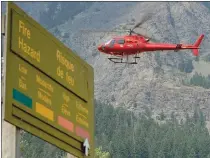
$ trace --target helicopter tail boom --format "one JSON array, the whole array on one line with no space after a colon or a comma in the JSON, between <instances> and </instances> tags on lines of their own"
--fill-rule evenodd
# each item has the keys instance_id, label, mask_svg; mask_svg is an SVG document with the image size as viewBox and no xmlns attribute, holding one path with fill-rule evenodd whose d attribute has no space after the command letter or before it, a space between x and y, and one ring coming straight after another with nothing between
<instances>
[{"instance_id":1,"label":"helicopter tail boom","mask_svg":"<svg viewBox=\"0 0 210 158\"><path fill-rule=\"evenodd\" d=\"M194 44L189 45L181 44L172 44L156 43L147 43L145 46L146 51L152 51L163 50L161 51L166 50L171 50L178 51L182 49L191 49L194 56L198 56L199 54L198 48L199 49L200 49L199 47L203 39L204 35L200 35L199 37Z\"/></svg>"}]
</instances>

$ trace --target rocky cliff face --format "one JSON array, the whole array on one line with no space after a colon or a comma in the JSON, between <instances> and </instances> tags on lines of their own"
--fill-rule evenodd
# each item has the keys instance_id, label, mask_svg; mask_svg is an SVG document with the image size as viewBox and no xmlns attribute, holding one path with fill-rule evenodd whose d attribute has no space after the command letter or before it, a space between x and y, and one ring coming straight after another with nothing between
<instances>
[{"instance_id":1,"label":"rocky cliff face","mask_svg":"<svg viewBox=\"0 0 210 158\"><path fill-rule=\"evenodd\" d=\"M41 7L38 19L47 28L45 21L46 15L42 13L47 11L53 18L53 25L49 26L51 32L68 46L77 52L85 60L94 67L95 79L95 98L99 100L113 104L115 106L125 106L129 109L140 111L145 107L149 108L154 112L154 116L159 114L162 111L169 115L173 113L180 117L187 113L192 113L194 109L198 107L202 110L210 121L210 90L201 87L189 86L183 85L183 81L192 76L192 73L180 72L179 65L189 60L196 62L190 51L145 53L141 54L137 65L117 65L110 62L105 55L100 54L97 50L97 45L108 40L116 35L124 35L125 33L100 32L100 30L111 30L115 28L119 29L123 27L130 28L134 26L146 14L153 13L153 16L143 25L144 29L136 29L137 32L143 30L144 33L157 39L161 42L182 43L194 43L200 34L204 33L205 37L200 50L201 55L200 60L210 53L210 11L208 5L198 2L106 2L95 2L90 4L82 9L79 9L73 13L69 13L68 7L64 7L67 5L59 2L54 5L55 10L49 8L53 5L46 4L46 7ZM66 16L64 21L60 21L61 15ZM82 29L91 30L87 32L81 32ZM210 73L210 69L206 67L207 73ZM71 7L71 1L67 4ZM36 11L31 15L34 17ZM67 14L70 18L66 18Z\"/></svg>"},{"instance_id":2,"label":"rocky cliff face","mask_svg":"<svg viewBox=\"0 0 210 158\"><path fill-rule=\"evenodd\" d=\"M107 3L95 4L87 11L76 16L73 21L70 21L58 27L60 31L69 32L66 30L79 31L71 35L71 31L69 31L70 37L69 39L62 38L66 44L72 47L95 68L95 97L99 100L111 103L116 106L125 106L129 109L140 111L144 106L148 107L157 114L163 111L169 115L173 112L177 115L181 116L186 112L191 113L198 106L202 109L209 120L210 104L210 91L203 88L184 86L182 81L192 75L191 74L182 72L178 69L178 65L188 60L194 60L191 51L173 52L160 53L158 57L155 53L144 54L140 55L141 59L138 61L138 65L116 65L109 62L105 56L98 53L96 49L98 43L105 42L117 33L92 32L86 33L79 33L80 28L85 28L91 30L112 29L121 24L127 27L131 27L136 23L141 20L141 16L148 13L154 13L153 17L148 22L144 24L144 32L152 36L162 42L185 43L194 43L201 33L205 33L205 39L201 47L201 56L205 56L209 51L210 16L209 9L200 3L188 2L172 2L168 3L164 2L141 2L137 3L114 3L112 6ZM135 21L133 25L128 25L132 20ZM93 12L97 7L99 12Z\"/></svg>"}]
</instances>

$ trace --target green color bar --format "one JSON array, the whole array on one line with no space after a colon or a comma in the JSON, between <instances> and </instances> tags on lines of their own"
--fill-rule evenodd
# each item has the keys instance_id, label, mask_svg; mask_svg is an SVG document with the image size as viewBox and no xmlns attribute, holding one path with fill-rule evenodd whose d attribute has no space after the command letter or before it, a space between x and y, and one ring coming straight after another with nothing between
<instances>
[{"instance_id":1,"label":"green color bar","mask_svg":"<svg viewBox=\"0 0 210 158\"><path fill-rule=\"evenodd\" d=\"M22 93L15 89L13 89L13 99L17 100L18 101L28 107L32 109L32 99Z\"/></svg>"}]
</instances>

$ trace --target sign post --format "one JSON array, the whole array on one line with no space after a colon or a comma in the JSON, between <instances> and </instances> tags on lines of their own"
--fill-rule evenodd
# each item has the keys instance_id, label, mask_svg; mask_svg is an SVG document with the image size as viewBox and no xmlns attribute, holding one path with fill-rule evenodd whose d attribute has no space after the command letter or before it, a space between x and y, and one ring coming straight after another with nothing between
<instances>
[{"instance_id":1,"label":"sign post","mask_svg":"<svg viewBox=\"0 0 210 158\"><path fill-rule=\"evenodd\" d=\"M88 139L90 149L87 157L94 157L94 111L93 100L94 94L93 79L93 68L74 53L22 10L12 2L8 2L6 36L7 43L5 48L6 50L4 55L5 63L5 98L4 96L5 115L4 119L15 126L21 128L46 141L57 146L79 158L85 157L83 146L85 139Z\"/></svg>"},{"instance_id":2,"label":"sign post","mask_svg":"<svg viewBox=\"0 0 210 158\"><path fill-rule=\"evenodd\" d=\"M20 136L20 129L13 125L5 121L4 122L4 118L5 104L4 105L5 99L3 102L4 97L5 85L4 87L5 80L4 82L5 71L5 67L2 65L3 66L3 71L1 75L3 81L2 82L2 97L1 95L2 100L1 104L3 112L2 113L2 141L4 145L2 147L2 156L5 157L9 157L20 158L20 145L19 147L20 140L19 142ZM3 48L1 54L5 54L7 42L5 34L6 30L6 15L3 15L1 21L2 23L1 28L1 36L2 44ZM2 62L4 62L3 60Z\"/></svg>"}]
</instances>

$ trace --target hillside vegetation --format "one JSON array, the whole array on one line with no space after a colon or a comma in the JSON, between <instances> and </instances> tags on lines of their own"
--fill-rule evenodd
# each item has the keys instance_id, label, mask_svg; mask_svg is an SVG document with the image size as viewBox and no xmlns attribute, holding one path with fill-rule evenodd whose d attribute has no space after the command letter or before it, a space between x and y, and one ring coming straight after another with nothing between
<instances>
[{"instance_id":1,"label":"hillside vegetation","mask_svg":"<svg viewBox=\"0 0 210 158\"><path fill-rule=\"evenodd\" d=\"M96 145L96 157L99 158L167 158L191 158L195 157L204 158L210 158L210 135L205 125L206 125L204 114L199 109L195 110L193 116L186 115L186 120L181 120L180 123L172 113L170 119L165 119L164 113L160 113L158 122L151 117L152 113L146 107L144 112L136 116L134 113L123 108L115 108L110 105L106 105L96 101L96 111L95 115L96 121L96 129L95 133ZM66 153L53 146L48 144L41 140L27 133L22 135L22 152L23 158L65 158Z\"/></svg>"},{"instance_id":2,"label":"hillside vegetation","mask_svg":"<svg viewBox=\"0 0 210 158\"><path fill-rule=\"evenodd\" d=\"M151 118L151 112L146 109L144 113L139 114L136 118L132 112L127 111L122 108L114 109L111 105L108 106L103 104L97 103L96 110L96 141L98 146L102 146L104 150L109 152L111 155L111 157L118 158L168 158L191 158L196 157L205 158L210 157L210 136L206 127L205 126L205 118L200 110L195 111L193 117L186 116L186 121L178 121L172 112L171 119L165 120L164 113L160 114L161 122L157 122Z\"/></svg>"}]
</instances>

